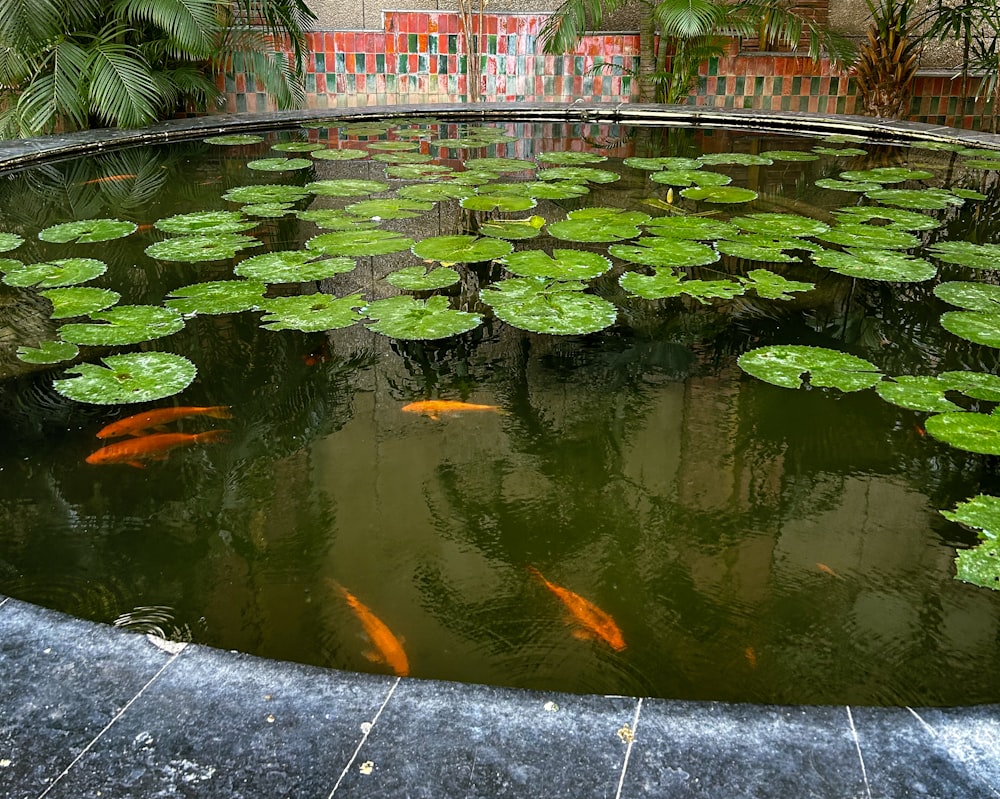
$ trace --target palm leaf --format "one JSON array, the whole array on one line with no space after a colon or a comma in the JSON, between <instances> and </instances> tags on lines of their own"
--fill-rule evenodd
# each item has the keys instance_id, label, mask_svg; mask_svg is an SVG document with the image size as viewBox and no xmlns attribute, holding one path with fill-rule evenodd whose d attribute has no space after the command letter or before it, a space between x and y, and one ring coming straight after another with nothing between
<instances>
[{"instance_id":1,"label":"palm leaf","mask_svg":"<svg viewBox=\"0 0 1000 799\"><path fill-rule=\"evenodd\" d=\"M15 48L29 51L37 51L41 46L63 30L60 0L35 0L29 3L22 0L0 0L0 40L6 48Z\"/></svg>"},{"instance_id":2,"label":"palm leaf","mask_svg":"<svg viewBox=\"0 0 1000 799\"><path fill-rule=\"evenodd\" d=\"M284 54L274 50L271 38L263 32L246 28L231 27L217 51L219 54L214 61L216 66L227 72L247 72L263 85L266 92L279 108L298 108L304 101L304 88L296 72Z\"/></svg>"},{"instance_id":3,"label":"palm leaf","mask_svg":"<svg viewBox=\"0 0 1000 799\"><path fill-rule=\"evenodd\" d=\"M288 37L291 43L297 72L301 72L303 68L305 43L305 32L317 17L302 0L233 0L240 15L249 22L262 23L269 35L275 38Z\"/></svg>"},{"instance_id":4,"label":"palm leaf","mask_svg":"<svg viewBox=\"0 0 1000 799\"><path fill-rule=\"evenodd\" d=\"M720 32L730 11L724 4L707 0L663 0L654 7L654 14L663 35L668 37L689 38L709 35Z\"/></svg>"},{"instance_id":5,"label":"palm leaf","mask_svg":"<svg viewBox=\"0 0 1000 799\"><path fill-rule=\"evenodd\" d=\"M177 50L176 55L195 59L208 58L213 54L213 44L217 40L225 10L228 6L227 0L116 0L115 9L120 18L133 22L149 23L166 33L172 44Z\"/></svg>"},{"instance_id":6,"label":"palm leaf","mask_svg":"<svg viewBox=\"0 0 1000 799\"><path fill-rule=\"evenodd\" d=\"M153 80L150 68L136 48L106 40L98 40L90 49L90 82L88 99L92 110L104 123L124 127L138 127L155 121L164 103L164 99Z\"/></svg>"},{"instance_id":7,"label":"palm leaf","mask_svg":"<svg viewBox=\"0 0 1000 799\"><path fill-rule=\"evenodd\" d=\"M546 21L538 33L545 53L560 54L573 50L588 29L600 27L605 15L614 12L628 4L628 0L565 0Z\"/></svg>"},{"instance_id":8,"label":"palm leaf","mask_svg":"<svg viewBox=\"0 0 1000 799\"><path fill-rule=\"evenodd\" d=\"M54 46L46 59L39 66L39 71L21 93L17 102L22 135L32 135L50 131L61 121L72 127L81 128L86 125L88 114L87 104L79 89L80 85L85 85L88 67L88 52L76 43L68 40L61 40Z\"/></svg>"}]
</instances>

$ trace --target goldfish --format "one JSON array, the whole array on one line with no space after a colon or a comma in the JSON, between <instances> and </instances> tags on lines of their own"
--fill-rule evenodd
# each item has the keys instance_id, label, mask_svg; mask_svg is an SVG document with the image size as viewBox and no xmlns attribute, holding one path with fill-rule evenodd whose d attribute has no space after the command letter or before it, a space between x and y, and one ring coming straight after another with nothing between
<instances>
[{"instance_id":1,"label":"goldfish","mask_svg":"<svg viewBox=\"0 0 1000 799\"><path fill-rule=\"evenodd\" d=\"M831 568L825 564L818 562L816 564L817 569L823 573L835 578L839 578L839 574Z\"/></svg>"},{"instance_id":2,"label":"goldfish","mask_svg":"<svg viewBox=\"0 0 1000 799\"><path fill-rule=\"evenodd\" d=\"M138 437L107 445L95 451L85 459L88 464L97 465L124 463L137 468L145 468L144 460L165 460L171 450L181 447L223 441L227 432L223 428L195 434L175 433L161 433Z\"/></svg>"},{"instance_id":3,"label":"goldfish","mask_svg":"<svg viewBox=\"0 0 1000 799\"><path fill-rule=\"evenodd\" d=\"M622 651L627 647L622 633L612 616L585 598L566 588L549 582L534 566L527 566L528 571L561 601L575 622L580 625L580 638L596 638L605 642L616 651Z\"/></svg>"},{"instance_id":4,"label":"goldfish","mask_svg":"<svg viewBox=\"0 0 1000 799\"><path fill-rule=\"evenodd\" d=\"M747 646L744 651L745 657L749 666L754 669L757 667L757 656L755 650L753 646Z\"/></svg>"},{"instance_id":5,"label":"goldfish","mask_svg":"<svg viewBox=\"0 0 1000 799\"><path fill-rule=\"evenodd\" d=\"M397 676L407 676L409 672L409 665L407 656L400 641L382 621L374 613L346 588L332 579L327 579L328 586L342 595L362 625L367 636L376 650L365 654L371 661L387 664Z\"/></svg>"},{"instance_id":6,"label":"goldfish","mask_svg":"<svg viewBox=\"0 0 1000 799\"><path fill-rule=\"evenodd\" d=\"M83 182L82 185L87 185L118 181L135 178L136 174L117 174L119 175L106 176L89 180Z\"/></svg>"},{"instance_id":7,"label":"goldfish","mask_svg":"<svg viewBox=\"0 0 1000 799\"><path fill-rule=\"evenodd\" d=\"M441 414L470 411L489 411L502 414L507 412L497 406L491 405L469 403L460 401L440 400L427 400L414 402L403 406L402 410L405 412L423 414L434 420L439 419Z\"/></svg>"},{"instance_id":8,"label":"goldfish","mask_svg":"<svg viewBox=\"0 0 1000 799\"><path fill-rule=\"evenodd\" d=\"M183 406L154 409L133 415L109 424L97 433L97 438L101 439L114 438L124 436L142 436L151 428L158 428L165 424L180 418L199 415L207 415L215 418L226 419L233 418L228 406L188 407Z\"/></svg>"}]
</instances>

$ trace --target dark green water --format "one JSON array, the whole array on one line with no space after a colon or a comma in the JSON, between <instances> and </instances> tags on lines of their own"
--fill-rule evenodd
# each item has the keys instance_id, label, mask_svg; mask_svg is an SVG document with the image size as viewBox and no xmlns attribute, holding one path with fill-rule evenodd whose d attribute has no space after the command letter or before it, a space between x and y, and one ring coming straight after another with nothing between
<instances>
[{"instance_id":1,"label":"dark green water","mask_svg":"<svg viewBox=\"0 0 1000 799\"><path fill-rule=\"evenodd\" d=\"M228 442L181 450L144 468L88 465L101 426L147 407L95 406L68 401L50 388L64 367L10 375L0 386L0 592L106 623L140 606L170 607L168 632L215 646L345 669L388 671L364 656L370 646L355 615L328 581L344 584L403 640L412 676L573 691L780 703L960 704L1000 700L1000 593L955 581L954 554L977 538L938 513L973 495L999 491L996 457L962 452L923 434L924 414L889 405L873 392L777 388L742 373L736 357L764 344L801 343L841 350L869 359L887 374L913 374L922 365L998 373L997 350L970 344L942 330L932 285L971 271L958 268L920 285L859 281L800 263L782 273L818 288L787 303L743 297L700 304L689 297L651 302L624 295L613 276L596 280L594 291L619 306L618 322L586 337L528 333L489 318L473 332L434 343L395 341L359 325L326 334L262 330L257 312L193 318L181 333L142 346L184 354L197 364L200 376L182 395L150 405L230 405L233 420L187 419L178 430L230 429ZM114 287L128 303L157 303L179 285L229 278L234 261L188 264L154 262L142 250L164 235L146 226L173 213L236 207L219 198L229 186L383 175L381 162L318 162L310 174L249 174L246 160L270 155L269 144L305 135L283 131L255 148L218 148L197 142L53 165L7 176L0 201L0 227L28 239L12 256L28 262L66 256L66 249L36 240L36 231L68 219L114 216L143 226L128 238L74 251L109 261L109 272L88 285ZM558 148L604 151L624 178L577 201L542 201L533 212L552 220L588 203L644 209L643 199L666 192L620 164L623 156L812 148L816 141L713 132L554 129L510 126L519 141L473 153L527 158ZM952 156L871 145L869 157L732 169L736 183L762 192L751 210L823 214L857 197L813 188L816 177L871 165L921 164L947 175ZM529 565L613 615L628 645L623 651L575 636L557 599L529 574ZM324 290L373 298L396 293L380 279L413 256L359 257L356 270L324 282ZM31 291L4 287L5 345L36 344L55 325L24 311L41 307ZM382 223L416 238L461 231L470 217L445 201L421 218ZM996 240L992 202L944 212L951 237ZM287 216L263 221L254 232L269 250L294 249L319 230ZM409 402L438 398L494 405L501 410L428 418L401 410ZM488 265L469 269L453 304L483 312L475 292L500 270ZM689 272L709 279L748 268L726 260ZM311 207L339 207L356 199L317 198ZM722 206L721 219L749 210ZM123 173L136 179L90 182Z\"/></svg>"}]
</instances>

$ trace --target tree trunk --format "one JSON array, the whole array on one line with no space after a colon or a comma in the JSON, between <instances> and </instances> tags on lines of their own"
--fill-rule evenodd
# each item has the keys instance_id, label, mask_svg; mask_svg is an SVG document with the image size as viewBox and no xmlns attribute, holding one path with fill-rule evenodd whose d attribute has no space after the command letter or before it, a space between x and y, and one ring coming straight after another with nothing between
<instances>
[{"instance_id":1,"label":"tree trunk","mask_svg":"<svg viewBox=\"0 0 1000 799\"><path fill-rule=\"evenodd\" d=\"M656 70L656 56L655 52L656 32L655 20L651 8L647 7L641 12L639 54L639 68L638 75L639 91L638 98L639 102L647 103L655 101L655 87L652 76Z\"/></svg>"}]
</instances>

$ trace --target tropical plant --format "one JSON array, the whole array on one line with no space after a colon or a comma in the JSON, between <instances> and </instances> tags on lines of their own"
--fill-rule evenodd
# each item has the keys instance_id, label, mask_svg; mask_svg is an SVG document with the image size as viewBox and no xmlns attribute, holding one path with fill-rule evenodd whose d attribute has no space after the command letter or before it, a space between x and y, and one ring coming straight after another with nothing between
<instances>
[{"instance_id":1,"label":"tropical plant","mask_svg":"<svg viewBox=\"0 0 1000 799\"><path fill-rule=\"evenodd\" d=\"M99 126L138 127L169 116L183 108L208 109L221 98L213 79L215 73L248 72L282 108L298 105L304 95L301 83L305 24L314 17L302 0L129 0L0 0L0 137L11 138ZM275 43L291 45L291 60Z\"/></svg>"},{"instance_id":2,"label":"tropical plant","mask_svg":"<svg viewBox=\"0 0 1000 799\"><path fill-rule=\"evenodd\" d=\"M633 73L639 80L639 101L677 102L689 93L701 63L724 52L727 41L733 37L756 37L769 43L797 46L805 36L809 56L816 61L825 53L834 64L854 62L855 50L848 39L798 14L789 0L641 0L639 68ZM561 53L573 49L588 29L599 28L605 15L627 6L630 0L565 0L548 19L540 32L546 53Z\"/></svg>"},{"instance_id":3,"label":"tropical plant","mask_svg":"<svg viewBox=\"0 0 1000 799\"><path fill-rule=\"evenodd\" d=\"M913 0L866 0L871 16L865 39L859 48L859 56L856 66L856 81L864 112L880 117L895 118L901 115L911 95L922 46L920 37L914 35L914 25L910 18Z\"/></svg>"},{"instance_id":4,"label":"tropical plant","mask_svg":"<svg viewBox=\"0 0 1000 799\"><path fill-rule=\"evenodd\" d=\"M478 9L474 9L472 0L458 0L462 35L465 43L466 55L467 96L470 102L479 102L482 98L482 72L481 55L482 51L481 40L485 30L484 25L484 13L488 0L479 0Z\"/></svg>"}]
</instances>

